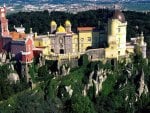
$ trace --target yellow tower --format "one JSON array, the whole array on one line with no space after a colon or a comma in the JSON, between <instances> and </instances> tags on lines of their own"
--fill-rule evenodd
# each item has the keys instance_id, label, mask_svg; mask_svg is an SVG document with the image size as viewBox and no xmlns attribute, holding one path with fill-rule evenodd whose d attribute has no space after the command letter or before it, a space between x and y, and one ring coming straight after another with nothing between
<instances>
[{"instance_id":1,"label":"yellow tower","mask_svg":"<svg viewBox=\"0 0 150 113\"><path fill-rule=\"evenodd\" d=\"M56 32L57 25L55 21L51 21L50 25L51 27L51 32L52 34L55 30Z\"/></svg>"},{"instance_id":2,"label":"yellow tower","mask_svg":"<svg viewBox=\"0 0 150 113\"><path fill-rule=\"evenodd\" d=\"M109 48L106 49L106 58L117 58L121 56L125 56L126 52L126 33L127 23L123 14L120 10L115 10L115 11L112 18L109 20L108 25L108 42ZM114 52L111 52L112 51Z\"/></svg>"},{"instance_id":3,"label":"yellow tower","mask_svg":"<svg viewBox=\"0 0 150 113\"><path fill-rule=\"evenodd\" d=\"M79 52L84 53L87 49L92 47L92 39L93 29L95 28L91 27L78 27L78 31L79 41Z\"/></svg>"},{"instance_id":4,"label":"yellow tower","mask_svg":"<svg viewBox=\"0 0 150 113\"><path fill-rule=\"evenodd\" d=\"M65 26L66 32L71 32L71 22L68 20L65 21Z\"/></svg>"},{"instance_id":5,"label":"yellow tower","mask_svg":"<svg viewBox=\"0 0 150 113\"><path fill-rule=\"evenodd\" d=\"M61 25L57 28L57 32L62 33L66 32L65 28Z\"/></svg>"}]
</instances>

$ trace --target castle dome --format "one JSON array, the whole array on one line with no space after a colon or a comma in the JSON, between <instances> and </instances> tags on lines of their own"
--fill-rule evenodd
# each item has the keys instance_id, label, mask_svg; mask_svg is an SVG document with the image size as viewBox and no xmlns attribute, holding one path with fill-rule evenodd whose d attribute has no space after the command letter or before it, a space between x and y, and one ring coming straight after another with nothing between
<instances>
[{"instance_id":1,"label":"castle dome","mask_svg":"<svg viewBox=\"0 0 150 113\"><path fill-rule=\"evenodd\" d=\"M71 26L71 22L68 20L65 21L65 26Z\"/></svg>"},{"instance_id":2,"label":"castle dome","mask_svg":"<svg viewBox=\"0 0 150 113\"><path fill-rule=\"evenodd\" d=\"M115 10L112 18L114 19L118 19L120 22L125 23L126 22L124 14L119 10Z\"/></svg>"},{"instance_id":3,"label":"castle dome","mask_svg":"<svg viewBox=\"0 0 150 113\"><path fill-rule=\"evenodd\" d=\"M65 28L61 25L57 28L57 32L61 32L59 33L63 32L66 32Z\"/></svg>"},{"instance_id":4,"label":"castle dome","mask_svg":"<svg viewBox=\"0 0 150 113\"><path fill-rule=\"evenodd\" d=\"M50 25L51 23L51 26L56 26L57 25L55 21L51 21Z\"/></svg>"}]
</instances>

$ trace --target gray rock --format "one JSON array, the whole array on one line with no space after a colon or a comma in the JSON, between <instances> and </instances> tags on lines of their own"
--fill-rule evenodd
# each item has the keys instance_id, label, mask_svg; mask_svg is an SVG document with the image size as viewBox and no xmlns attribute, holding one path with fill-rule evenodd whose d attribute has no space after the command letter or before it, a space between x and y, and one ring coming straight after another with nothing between
<instances>
[{"instance_id":1,"label":"gray rock","mask_svg":"<svg viewBox=\"0 0 150 113\"><path fill-rule=\"evenodd\" d=\"M16 82L20 80L19 77L20 76L16 73L10 73L7 78L10 82L11 83L15 83L16 85Z\"/></svg>"},{"instance_id":2,"label":"gray rock","mask_svg":"<svg viewBox=\"0 0 150 113\"><path fill-rule=\"evenodd\" d=\"M140 77L139 85L140 83L138 90L139 97L143 94L141 93L147 94L148 92L148 88L146 84L145 85L144 76L144 71L142 69L141 79Z\"/></svg>"}]
</instances>

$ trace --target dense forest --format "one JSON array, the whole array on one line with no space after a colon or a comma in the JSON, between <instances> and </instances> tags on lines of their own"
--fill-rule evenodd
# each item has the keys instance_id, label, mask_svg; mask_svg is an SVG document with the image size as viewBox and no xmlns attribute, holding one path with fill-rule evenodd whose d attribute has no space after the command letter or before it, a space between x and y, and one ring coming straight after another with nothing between
<instances>
[{"instance_id":1,"label":"dense forest","mask_svg":"<svg viewBox=\"0 0 150 113\"><path fill-rule=\"evenodd\" d=\"M83 55L79 60L79 67L72 68L68 74L66 75L50 73L50 72L54 72L57 70L56 61L46 61L46 64L40 67L39 68L35 61L30 67L29 72L35 86L32 90L29 86L19 82L16 84L10 84L6 77L9 72L8 68L5 69L5 72L4 71L4 67L0 67L0 73L2 73L3 71L6 76L1 77L1 82L0 89L1 87L0 98L0 113L61 113L149 113L150 109L150 93L143 89L141 94L139 89L141 88L141 82L143 83L142 79L144 80L144 84L147 84L149 92L150 90L150 72L149 74L150 66L150 61L144 59L139 55L131 56L131 61L126 61L125 59L120 62L113 63L110 61L104 62L106 63L100 61L96 62L89 62L86 55ZM101 90L96 95L96 85L94 83L99 72L103 72L99 76L103 77L106 71L110 72L106 74L106 79L101 85ZM94 71L94 74L92 80L92 84L86 92L86 95L83 94L84 88L89 85L91 76ZM70 65L65 65L66 69Z\"/></svg>"},{"instance_id":2,"label":"dense forest","mask_svg":"<svg viewBox=\"0 0 150 113\"><path fill-rule=\"evenodd\" d=\"M122 59L121 61L107 60L92 62L88 61L87 55L82 55L78 61L78 66L70 69L70 64L63 65L58 68L58 61L46 61L41 67L39 64L39 58L34 59L34 61L29 67L29 72L32 81L32 85L19 75L19 80L15 82L10 82L9 76L15 73L17 74L18 67L16 62L11 62L0 66L0 113L150 113L150 59L143 59L140 52L136 54L132 55L131 54L130 59ZM63 12L51 12L50 15L47 11L39 12L20 12L16 14L8 15L9 22L11 31L13 29L13 25L19 26L22 24L26 28L26 32L29 32L29 28L32 27L34 32L38 32L39 34L43 34L50 30L50 21L55 20L59 24L63 24L67 18L68 19L71 20L73 29L76 33L76 26L98 26L98 21L100 21L100 27L102 30L104 26L107 25L108 18L112 15L112 11L106 10L98 10L96 11L89 11L83 12L76 14L71 14ZM150 41L149 39L150 29L150 13L145 13L133 12L129 11L124 13L126 18L128 22L128 38L135 36L143 30L145 35L148 45ZM138 30L136 26L140 26Z\"/></svg>"},{"instance_id":3,"label":"dense forest","mask_svg":"<svg viewBox=\"0 0 150 113\"><path fill-rule=\"evenodd\" d=\"M9 22L9 26L10 30L13 30L13 25L20 26L21 24L26 28L26 32L29 32L29 29L32 28L34 32L38 32L39 34L43 34L47 33L50 29L50 22L51 20L55 20L59 26L61 24L63 25L67 18L68 19L70 20L72 24L72 28L75 33L76 31L78 26L92 26L97 27L99 22L100 24L100 28L103 29L107 25L108 19L112 16L113 12L112 10L102 9L98 9L100 10L93 10L82 12L76 13L78 14L74 14L63 12L53 12L49 13L48 11L38 12L20 12L15 14L9 15L8 16ZM142 32L144 32L145 38L148 44L148 48L150 48L150 12L146 13L129 11L124 11L126 12L123 12L128 23L127 32L127 40L130 40L131 37L135 37L136 36Z\"/></svg>"}]
</instances>

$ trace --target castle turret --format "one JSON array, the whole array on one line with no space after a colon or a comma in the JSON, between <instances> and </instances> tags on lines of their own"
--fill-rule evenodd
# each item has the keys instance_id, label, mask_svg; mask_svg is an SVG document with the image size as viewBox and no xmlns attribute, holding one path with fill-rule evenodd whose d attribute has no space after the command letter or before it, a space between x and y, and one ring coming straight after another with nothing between
<instances>
[{"instance_id":1,"label":"castle turret","mask_svg":"<svg viewBox=\"0 0 150 113\"><path fill-rule=\"evenodd\" d=\"M9 35L8 24L8 20L6 18L6 7L4 6L5 7L0 7L0 14L1 28L1 36L6 37L10 36Z\"/></svg>"},{"instance_id":2,"label":"castle turret","mask_svg":"<svg viewBox=\"0 0 150 113\"><path fill-rule=\"evenodd\" d=\"M51 21L51 25L50 23L51 29L51 33L54 33L56 31L57 25L55 21Z\"/></svg>"},{"instance_id":3,"label":"castle turret","mask_svg":"<svg viewBox=\"0 0 150 113\"><path fill-rule=\"evenodd\" d=\"M68 20L65 21L65 26L66 32L71 32L71 22Z\"/></svg>"},{"instance_id":4,"label":"castle turret","mask_svg":"<svg viewBox=\"0 0 150 113\"><path fill-rule=\"evenodd\" d=\"M144 37L143 32L141 32L140 39L140 45L144 45Z\"/></svg>"},{"instance_id":5,"label":"castle turret","mask_svg":"<svg viewBox=\"0 0 150 113\"><path fill-rule=\"evenodd\" d=\"M106 56L106 58L108 54L109 57L110 59L111 57L112 56L116 56L116 55L113 55L117 53L117 55L117 57L122 56L124 56L126 53L126 33L127 23L123 14L120 10L116 9L113 14L112 18L108 21L108 44L110 48L114 48L114 51L112 55L110 55L110 53L109 51L107 55Z\"/></svg>"},{"instance_id":6,"label":"castle turret","mask_svg":"<svg viewBox=\"0 0 150 113\"><path fill-rule=\"evenodd\" d=\"M61 25L57 28L57 32L60 33L65 33L66 32L65 28Z\"/></svg>"},{"instance_id":7,"label":"castle turret","mask_svg":"<svg viewBox=\"0 0 150 113\"><path fill-rule=\"evenodd\" d=\"M146 51L147 45L144 41L144 37L143 32L142 32L139 38L140 38L140 43L139 44L141 49L142 57L145 58L146 58Z\"/></svg>"}]
</instances>

